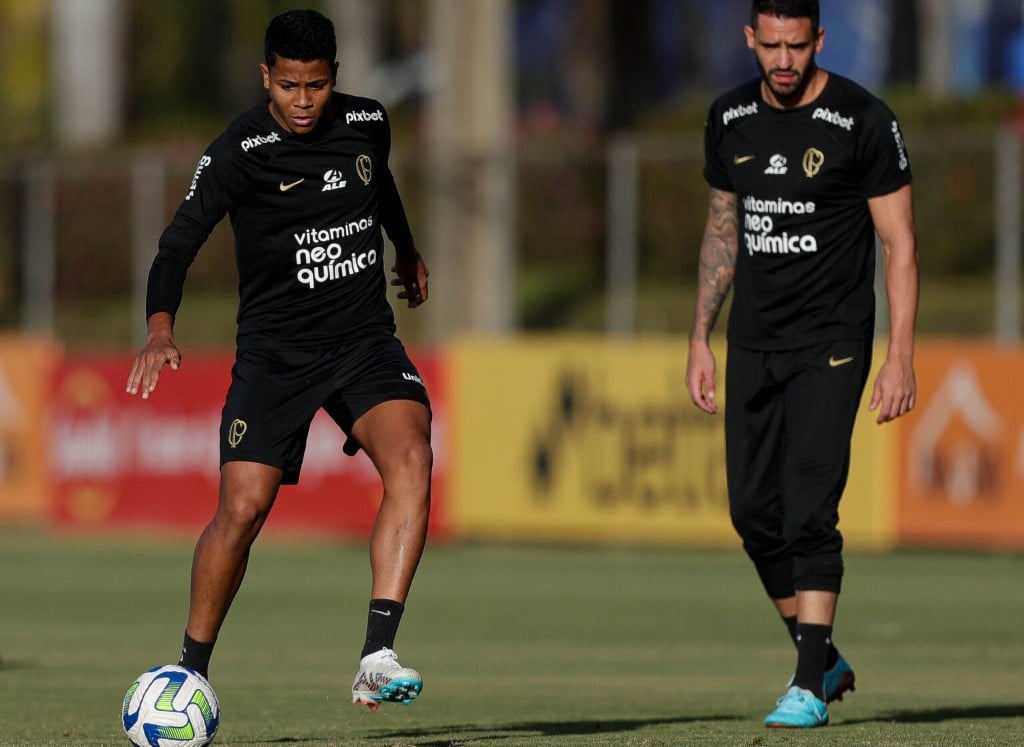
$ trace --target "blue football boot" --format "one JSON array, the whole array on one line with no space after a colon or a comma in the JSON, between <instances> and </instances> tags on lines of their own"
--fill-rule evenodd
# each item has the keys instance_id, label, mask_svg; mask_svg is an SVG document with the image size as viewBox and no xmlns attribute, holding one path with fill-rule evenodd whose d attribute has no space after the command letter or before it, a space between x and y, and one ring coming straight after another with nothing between
<instances>
[{"instance_id":1,"label":"blue football boot","mask_svg":"<svg viewBox=\"0 0 1024 747\"><path fill-rule=\"evenodd\" d=\"M844 692L855 691L855 674L841 654L834 666L825 672L824 679L824 690L827 704L836 701L842 701Z\"/></svg>"},{"instance_id":2,"label":"blue football boot","mask_svg":"<svg viewBox=\"0 0 1024 747\"><path fill-rule=\"evenodd\" d=\"M764 719L765 726L772 728L810 728L828 725L829 716L826 703L820 700L809 691L792 685L784 696L778 700L776 709Z\"/></svg>"}]
</instances>

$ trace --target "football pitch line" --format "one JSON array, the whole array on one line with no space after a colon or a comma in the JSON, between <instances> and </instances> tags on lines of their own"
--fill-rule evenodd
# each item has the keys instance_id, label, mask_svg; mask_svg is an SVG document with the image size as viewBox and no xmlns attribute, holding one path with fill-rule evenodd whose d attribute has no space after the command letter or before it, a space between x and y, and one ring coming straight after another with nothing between
<instances>
[{"instance_id":1,"label":"football pitch line","mask_svg":"<svg viewBox=\"0 0 1024 747\"><path fill-rule=\"evenodd\" d=\"M348 692L364 630L369 579L365 545L261 540L254 549L248 577L222 632L210 673L224 712L215 745L489 745L934 745L1024 745L1024 697L1020 696L1024 660L1024 554L925 551L850 555L835 640L857 671L858 690L831 707L831 726L797 734L763 729L761 720L781 694L795 662L793 647L741 551L507 545L431 545L424 556L396 645L403 662L422 671L425 691L412 706L386 706L374 714L350 706ZM0 745L125 745L119 718L124 691L140 671L175 659L184 623L191 541L117 537L77 538L4 530L0 538Z\"/></svg>"}]
</instances>

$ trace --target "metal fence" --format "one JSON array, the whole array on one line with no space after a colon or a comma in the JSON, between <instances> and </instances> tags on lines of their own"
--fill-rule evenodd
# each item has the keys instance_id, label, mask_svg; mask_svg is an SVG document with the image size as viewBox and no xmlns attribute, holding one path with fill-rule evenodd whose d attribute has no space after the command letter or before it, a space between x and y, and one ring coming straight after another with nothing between
<instances>
[{"instance_id":1,"label":"metal fence","mask_svg":"<svg viewBox=\"0 0 1024 747\"><path fill-rule=\"evenodd\" d=\"M674 136L625 136L594 146L521 147L516 154L515 214L513 224L515 315L519 329L576 330L621 335L685 331L691 309L688 305L706 213L707 188L701 177L702 158L699 132ZM0 327L57 336L72 346L135 345L142 339L145 280L159 235L186 190L199 151L180 149L138 150L79 157L22 159L0 166L0 275L6 279L0 297ZM987 297L986 319L966 319L950 297L948 331L1016 340L1020 337L1020 298L1022 183L1021 141L1017 131L937 129L907 133L915 175L915 208L923 276L962 290L969 285ZM208 342L230 344L236 279L229 227L218 227L190 272L187 294L218 299L224 332ZM432 247L424 245L432 186L429 167L410 150L392 156L412 222L429 263ZM410 341L416 343L420 331L413 325Z\"/></svg>"}]
</instances>

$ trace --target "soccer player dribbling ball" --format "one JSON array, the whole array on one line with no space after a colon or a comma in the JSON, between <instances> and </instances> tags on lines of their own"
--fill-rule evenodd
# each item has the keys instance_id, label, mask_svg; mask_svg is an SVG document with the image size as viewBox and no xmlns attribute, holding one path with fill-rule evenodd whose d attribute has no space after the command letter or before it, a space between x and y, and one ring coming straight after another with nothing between
<instances>
[{"instance_id":1,"label":"soccer player dribbling ball","mask_svg":"<svg viewBox=\"0 0 1024 747\"><path fill-rule=\"evenodd\" d=\"M389 164L391 133L385 109L378 101L336 91L336 40L332 21L312 10L295 10L274 17L266 28L264 58L260 68L268 100L238 116L202 155L186 197L163 234L148 278L146 344L136 357L126 384L128 393L152 396L165 365L176 372L182 364L173 329L188 268L215 225L227 214L234 230L239 297L236 359L220 425L220 486L216 513L197 541L193 559L189 610L180 663L207 677L213 646L246 570L250 549L271 510L281 485L298 482L310 423L322 408L346 434L345 454L364 450L382 477L383 495L370 542L371 589L366 635L352 689L352 702L375 710L384 702L411 703L423 686L418 671L401 666L392 647L426 539L432 463L430 402L422 381L397 337L394 314L387 298L383 230L394 247L397 296L414 309L428 299L428 270L415 245Z\"/></svg>"},{"instance_id":2,"label":"soccer player dribbling ball","mask_svg":"<svg viewBox=\"0 0 1024 747\"><path fill-rule=\"evenodd\" d=\"M875 313L874 283L876 231L883 251L890 322L887 354L874 383L869 406L881 424L906 414L915 406L914 331L918 296L918 260L912 210L911 175L907 151L895 116L881 100L850 80L817 67L816 58L824 43L818 0L753 0L746 37L762 75L719 97L710 107L705 134L705 178L710 187L709 214L700 253L695 314L690 335L686 385L696 407L716 414L716 362L708 341L729 289L733 291L728 330L725 412L726 466L731 519L767 593L798 648L795 674L765 722L768 727L811 728L829 723L828 704L854 688L854 671L832 643L834 617L844 571L838 509L850 466L850 444L857 408L870 371Z\"/></svg>"}]
</instances>

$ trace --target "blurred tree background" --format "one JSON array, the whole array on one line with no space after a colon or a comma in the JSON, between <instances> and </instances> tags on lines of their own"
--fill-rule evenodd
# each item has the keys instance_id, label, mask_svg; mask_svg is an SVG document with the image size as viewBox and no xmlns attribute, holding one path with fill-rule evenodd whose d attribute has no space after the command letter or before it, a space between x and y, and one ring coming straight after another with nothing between
<instances>
[{"instance_id":1,"label":"blurred tree background","mask_svg":"<svg viewBox=\"0 0 1024 747\"><path fill-rule=\"evenodd\" d=\"M514 153L513 276L514 322L518 330L602 331L606 313L609 192L618 176L609 170L609 147L624 136L638 144L638 259L636 329L642 333L684 333L689 323L693 276L707 201L702 175L701 132L706 109L715 93L757 73L741 35L750 7L746 0L481 0L507 6L511 56L508 86L512 112L509 151ZM0 0L0 118L0 326L13 330L23 324L25 296L33 291L24 279L32 222L28 208L32 169L42 164L54 168L56 334L72 346L129 345L141 324L129 307L136 257L131 209L141 182L133 180L141 158L160 165L164 221L174 212L205 145L240 111L263 97L258 71L266 22L295 3L278 0ZM826 43L821 65L854 78L884 97L901 118L912 156L923 275L922 332L934 334L991 334L998 132L1020 114L1024 71L1021 0L822 0ZM477 0L308 0L338 23L342 88L380 99L388 108L394 130L393 164L421 247L430 262L436 163L431 158L430 102L440 86L461 84L437 76L435 12L444 3L473 3ZM220 226L191 271L181 318L197 320L188 333L200 344L225 345L233 341L234 274L230 230ZM60 116L70 105L67 74L59 74L69 39L87 46L83 60L110 57L122 77L105 100L114 131L86 142L68 141ZM69 8L114 18L109 38L68 37L54 18ZM399 318L413 341L430 338L422 320ZM478 33L469 21L459 34ZM452 284L477 282L469 275Z\"/></svg>"}]
</instances>

